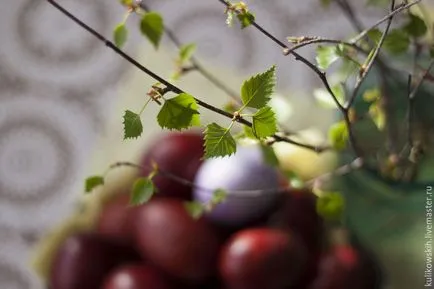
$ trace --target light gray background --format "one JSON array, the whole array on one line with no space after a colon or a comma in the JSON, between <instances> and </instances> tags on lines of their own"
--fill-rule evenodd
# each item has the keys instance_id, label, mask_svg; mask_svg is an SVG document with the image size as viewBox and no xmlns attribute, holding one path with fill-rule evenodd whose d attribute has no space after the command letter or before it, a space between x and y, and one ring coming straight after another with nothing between
<instances>
[{"instance_id":1,"label":"light gray background","mask_svg":"<svg viewBox=\"0 0 434 289\"><path fill-rule=\"evenodd\" d=\"M155 112L149 107L145 113L145 130L143 139L134 143L122 141L121 118L123 109L138 109L146 91L153 82L133 68L78 27L43 0L2 1L0 12L0 289L35 289L41 286L27 266L29 253L40 236L71 213L75 202L82 193L82 182L86 175L100 172L109 164L117 160L134 158L152 134L160 130L155 125ZM331 113L320 110L312 105L311 89L320 83L305 67L282 55L280 48L252 29L226 28L222 5L215 0L150 0L147 4L163 13L168 27L172 27L183 42L198 42L198 55L221 77L237 90L242 79L251 74L263 71L274 63L278 65L279 94L292 100L296 105L290 120L291 127L298 129L318 124L319 128L326 128ZM336 7L327 12L321 11L317 0L261 0L250 0L250 8L256 12L258 21L282 40L291 35L316 35L335 38L347 35L352 30L349 23ZM123 10L116 0L58 0L107 37L111 37L111 28L123 18ZM129 22L133 40L125 49L140 58L144 63L164 76L169 76L176 50L164 39L161 53L157 54L137 33L133 17ZM224 103L227 98L198 75L190 75L180 85L198 97L217 105ZM366 23L372 23L382 15L382 11L363 11L358 8ZM312 50L307 50L306 56L312 57ZM362 1L356 0L355 5L362 6ZM214 119L212 115L205 115L206 119Z\"/></svg>"}]
</instances>

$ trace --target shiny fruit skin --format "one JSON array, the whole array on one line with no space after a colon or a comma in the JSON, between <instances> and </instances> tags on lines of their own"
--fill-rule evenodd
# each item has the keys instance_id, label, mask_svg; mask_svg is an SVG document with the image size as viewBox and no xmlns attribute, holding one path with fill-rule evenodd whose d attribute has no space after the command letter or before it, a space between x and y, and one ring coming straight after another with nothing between
<instances>
[{"instance_id":1,"label":"shiny fruit skin","mask_svg":"<svg viewBox=\"0 0 434 289\"><path fill-rule=\"evenodd\" d=\"M316 210L316 196L311 191L304 189L289 188L287 193L283 194L280 201L280 207L275 214L271 215L269 222L270 226L293 231L299 235L305 245L310 251L317 252L321 250L324 228L323 219L318 214Z\"/></svg>"},{"instance_id":2,"label":"shiny fruit skin","mask_svg":"<svg viewBox=\"0 0 434 289\"><path fill-rule=\"evenodd\" d=\"M329 253L322 258L320 262L319 272L317 277L308 289L345 289L349 288L356 289L372 289L379 288L380 280L379 272L377 272L374 265L368 257L351 245L338 245L332 249Z\"/></svg>"},{"instance_id":3,"label":"shiny fruit skin","mask_svg":"<svg viewBox=\"0 0 434 289\"><path fill-rule=\"evenodd\" d=\"M233 236L225 245L221 253L219 263L219 270L226 288L231 289L282 289L287 288L296 282L303 270L305 262L306 249L296 236L283 231L267 228L253 228L240 231Z\"/></svg>"},{"instance_id":4,"label":"shiny fruit skin","mask_svg":"<svg viewBox=\"0 0 434 289\"><path fill-rule=\"evenodd\" d=\"M171 284L163 274L156 269L149 265L139 264L135 264L133 265L127 265L119 268L114 271L106 278L103 289L175 289L174 284Z\"/></svg>"},{"instance_id":5,"label":"shiny fruit skin","mask_svg":"<svg viewBox=\"0 0 434 289\"><path fill-rule=\"evenodd\" d=\"M146 151L141 161L143 168L140 174L147 177L152 170L152 162L156 163L160 169L192 182L202 162L201 159L204 152L203 147L204 143L201 135L193 132L186 132L182 133L176 132L173 132L163 135L154 141ZM159 191L158 196L165 196L183 199L190 200L192 191L190 187L182 184L158 173L153 179L155 185Z\"/></svg>"},{"instance_id":6,"label":"shiny fruit skin","mask_svg":"<svg viewBox=\"0 0 434 289\"><path fill-rule=\"evenodd\" d=\"M100 288L105 276L113 269L121 264L138 260L139 258L133 249L107 239L100 235L92 233L81 233L69 237L62 245L59 249L51 268L50 281L50 289L91 289Z\"/></svg>"},{"instance_id":7,"label":"shiny fruit skin","mask_svg":"<svg viewBox=\"0 0 434 289\"><path fill-rule=\"evenodd\" d=\"M129 201L130 197L129 194L124 193L115 197L104 205L97 222L97 232L107 237L108 238L129 244L133 244L134 236L134 213L138 208L130 206Z\"/></svg>"},{"instance_id":8,"label":"shiny fruit skin","mask_svg":"<svg viewBox=\"0 0 434 289\"><path fill-rule=\"evenodd\" d=\"M244 227L254 223L270 213L271 209L276 203L278 199L278 190L280 186L279 174L277 170L265 162L262 150L258 145L241 145L237 148L237 152L229 157L209 159L204 162L197 173L195 180L196 187L193 194L195 199L202 203L207 203L213 198L213 190L222 189L226 191L227 195L224 203L218 205L206 216L211 219L214 223L234 227ZM267 190L263 193L257 193L261 190Z\"/></svg>"},{"instance_id":9,"label":"shiny fruit skin","mask_svg":"<svg viewBox=\"0 0 434 289\"><path fill-rule=\"evenodd\" d=\"M136 238L136 242L140 251L145 258L172 276L188 281L195 282L202 282L212 275L215 271L219 245L218 237L211 225L207 223L205 219L194 220L187 212L182 201L180 200L165 198L157 198L141 207L137 215Z\"/></svg>"}]
</instances>

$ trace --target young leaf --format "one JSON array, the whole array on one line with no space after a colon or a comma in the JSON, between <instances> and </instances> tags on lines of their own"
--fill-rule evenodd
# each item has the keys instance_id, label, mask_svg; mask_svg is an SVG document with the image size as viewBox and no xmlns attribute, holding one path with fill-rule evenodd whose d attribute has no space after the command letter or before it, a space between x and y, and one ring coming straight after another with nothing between
<instances>
[{"instance_id":1,"label":"young leaf","mask_svg":"<svg viewBox=\"0 0 434 289\"><path fill-rule=\"evenodd\" d=\"M212 204L217 205L222 203L226 201L227 196L227 192L223 189L218 189L214 191L213 194L211 201Z\"/></svg>"},{"instance_id":2,"label":"young leaf","mask_svg":"<svg viewBox=\"0 0 434 289\"><path fill-rule=\"evenodd\" d=\"M129 110L126 110L123 119L125 120L123 121L124 127L124 139L132 138L136 138L140 136L141 135L143 131L143 127L141 122L140 115L133 112Z\"/></svg>"},{"instance_id":3,"label":"young leaf","mask_svg":"<svg viewBox=\"0 0 434 289\"><path fill-rule=\"evenodd\" d=\"M265 163L271 166L275 167L279 166L279 161L276 155L274 150L271 146L263 144L261 144L261 147L262 153Z\"/></svg>"},{"instance_id":4,"label":"young leaf","mask_svg":"<svg viewBox=\"0 0 434 289\"><path fill-rule=\"evenodd\" d=\"M377 44L380 40L382 35L382 32L377 28L375 28L368 31L367 35L373 42Z\"/></svg>"},{"instance_id":5,"label":"young leaf","mask_svg":"<svg viewBox=\"0 0 434 289\"><path fill-rule=\"evenodd\" d=\"M408 50L410 43L410 39L408 34L404 30L398 29L392 29L388 34L385 39L383 46L384 49L393 54L400 54L405 52ZM382 36L382 32L378 29L373 29L368 32L368 36L369 36L371 40L378 44Z\"/></svg>"},{"instance_id":6,"label":"young leaf","mask_svg":"<svg viewBox=\"0 0 434 289\"><path fill-rule=\"evenodd\" d=\"M367 3L365 3L369 6L373 6L384 7L387 5L389 5L390 1L388 0L367 0Z\"/></svg>"},{"instance_id":7,"label":"young leaf","mask_svg":"<svg viewBox=\"0 0 434 289\"><path fill-rule=\"evenodd\" d=\"M410 40L409 35L402 30L398 29L394 29L390 31L390 32L387 36L384 43L384 49L393 54L398 54L405 53L409 48L410 44Z\"/></svg>"},{"instance_id":8,"label":"young leaf","mask_svg":"<svg viewBox=\"0 0 434 289\"><path fill-rule=\"evenodd\" d=\"M184 206L187 211L193 219L198 219L205 213L205 209L203 205L201 203L194 201L184 202Z\"/></svg>"},{"instance_id":9,"label":"young leaf","mask_svg":"<svg viewBox=\"0 0 434 289\"><path fill-rule=\"evenodd\" d=\"M320 0L321 5L324 7L329 7L331 3L332 0Z\"/></svg>"},{"instance_id":10,"label":"young leaf","mask_svg":"<svg viewBox=\"0 0 434 289\"><path fill-rule=\"evenodd\" d=\"M425 35L427 31L427 27L423 19L422 19L418 16L410 13L409 16L409 22L404 26L404 30L410 35L414 37L420 37Z\"/></svg>"},{"instance_id":11,"label":"young leaf","mask_svg":"<svg viewBox=\"0 0 434 289\"><path fill-rule=\"evenodd\" d=\"M329 140L333 148L337 150L341 150L345 149L349 135L347 126L345 122L341 121L331 126L328 133Z\"/></svg>"},{"instance_id":12,"label":"young leaf","mask_svg":"<svg viewBox=\"0 0 434 289\"><path fill-rule=\"evenodd\" d=\"M198 110L198 106L194 97L186 93L182 93L177 96L173 98L166 100L160 111L157 116L158 124L163 128L180 130L188 128L192 126L200 126L200 119Z\"/></svg>"},{"instance_id":13,"label":"young leaf","mask_svg":"<svg viewBox=\"0 0 434 289\"><path fill-rule=\"evenodd\" d=\"M340 58L336 46L323 46L321 45L317 47L316 54L316 61L318 65L319 68L323 70L327 70L331 64L332 64Z\"/></svg>"},{"instance_id":14,"label":"young leaf","mask_svg":"<svg viewBox=\"0 0 434 289\"><path fill-rule=\"evenodd\" d=\"M229 156L236 152L236 144L235 140L232 136L229 128L224 128L215 123L210 123L207 127L205 131L205 153L204 157L207 158Z\"/></svg>"},{"instance_id":15,"label":"young leaf","mask_svg":"<svg viewBox=\"0 0 434 289\"><path fill-rule=\"evenodd\" d=\"M337 105L334 100L332 96L326 89L322 88L318 88L313 91L314 96L319 105L325 108L337 109ZM342 104L344 101L345 97L344 93L345 93L343 86L340 84L336 85L335 85L331 88L338 101Z\"/></svg>"},{"instance_id":16,"label":"young leaf","mask_svg":"<svg viewBox=\"0 0 434 289\"><path fill-rule=\"evenodd\" d=\"M128 31L124 23L120 23L114 28L113 35L114 42L117 47L122 48L126 42L128 37Z\"/></svg>"},{"instance_id":17,"label":"young leaf","mask_svg":"<svg viewBox=\"0 0 434 289\"><path fill-rule=\"evenodd\" d=\"M243 131L244 137L247 137L248 138L257 140L257 138L254 134L252 128L248 126L243 126Z\"/></svg>"},{"instance_id":18,"label":"young leaf","mask_svg":"<svg viewBox=\"0 0 434 289\"><path fill-rule=\"evenodd\" d=\"M130 204L135 205L140 205L145 203L149 201L152 197L154 195L155 189L153 182L148 178L138 178L134 183L130 199Z\"/></svg>"},{"instance_id":19,"label":"young leaf","mask_svg":"<svg viewBox=\"0 0 434 289\"><path fill-rule=\"evenodd\" d=\"M378 101L372 103L369 108L369 114L377 127L380 131L384 129L386 120L386 118L385 114L379 105Z\"/></svg>"},{"instance_id":20,"label":"young leaf","mask_svg":"<svg viewBox=\"0 0 434 289\"><path fill-rule=\"evenodd\" d=\"M104 184L104 178L101 176L90 176L92 177L88 177L85 182L85 192L88 193L89 193L96 187Z\"/></svg>"},{"instance_id":21,"label":"young leaf","mask_svg":"<svg viewBox=\"0 0 434 289\"><path fill-rule=\"evenodd\" d=\"M255 16L251 13L247 11L246 12L238 14L237 17L241 25L241 29L243 29L251 25L255 20Z\"/></svg>"},{"instance_id":22,"label":"young leaf","mask_svg":"<svg viewBox=\"0 0 434 289\"><path fill-rule=\"evenodd\" d=\"M303 188L305 185L303 181L299 175L298 175L293 171L283 171L284 174L288 180L291 187L296 188Z\"/></svg>"},{"instance_id":23,"label":"young leaf","mask_svg":"<svg viewBox=\"0 0 434 289\"><path fill-rule=\"evenodd\" d=\"M252 130L254 134L257 138L264 138L273 135L277 130L276 117L273 111L270 106L265 106L259 110L253 115L252 120Z\"/></svg>"},{"instance_id":24,"label":"young leaf","mask_svg":"<svg viewBox=\"0 0 434 289\"><path fill-rule=\"evenodd\" d=\"M190 60L190 59L196 50L197 47L195 43L190 43L192 44L188 44L181 47L179 51L179 58L182 63Z\"/></svg>"},{"instance_id":25,"label":"young leaf","mask_svg":"<svg viewBox=\"0 0 434 289\"><path fill-rule=\"evenodd\" d=\"M380 91L377 87L375 88L369 89L364 92L363 95L363 99L367 102L372 102L377 101L380 97Z\"/></svg>"},{"instance_id":26,"label":"young leaf","mask_svg":"<svg viewBox=\"0 0 434 289\"><path fill-rule=\"evenodd\" d=\"M133 5L133 0L119 0L120 3L125 6L129 7Z\"/></svg>"},{"instance_id":27,"label":"young leaf","mask_svg":"<svg viewBox=\"0 0 434 289\"><path fill-rule=\"evenodd\" d=\"M142 18L140 24L140 29L143 35L147 37L150 42L154 45L155 49L158 49L159 45L163 32L164 29L163 20L162 16L158 13L154 12L147 12Z\"/></svg>"},{"instance_id":28,"label":"young leaf","mask_svg":"<svg viewBox=\"0 0 434 289\"><path fill-rule=\"evenodd\" d=\"M344 200L341 194L336 192L329 192L324 194L324 195L317 199L316 208L319 215L328 220L335 221L340 220L344 209Z\"/></svg>"},{"instance_id":29,"label":"young leaf","mask_svg":"<svg viewBox=\"0 0 434 289\"><path fill-rule=\"evenodd\" d=\"M255 75L248 80L244 82L241 91L241 95L244 106L255 108L259 109L266 105L274 91L276 83L275 70L276 66L272 66L270 69L263 73Z\"/></svg>"}]
</instances>

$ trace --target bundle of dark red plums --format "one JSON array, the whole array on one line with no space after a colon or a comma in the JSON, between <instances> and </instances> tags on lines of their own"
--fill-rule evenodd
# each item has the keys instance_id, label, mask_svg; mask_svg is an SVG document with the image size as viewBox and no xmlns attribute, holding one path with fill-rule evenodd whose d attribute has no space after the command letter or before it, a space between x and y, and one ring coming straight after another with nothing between
<instances>
[{"instance_id":1,"label":"bundle of dark red plums","mask_svg":"<svg viewBox=\"0 0 434 289\"><path fill-rule=\"evenodd\" d=\"M150 201L140 206L129 206L129 188L115 196L103 207L95 231L77 233L68 237L59 248L51 268L49 283L50 289L191 289L199 288L208 289L370 289L379 288L381 274L370 255L359 246L345 238L338 242L329 242L325 224L316 212L315 201L316 196L306 189L287 189L267 212L245 224L234 226L220 224L205 215L195 220L185 208L185 202L193 199L192 188L162 175L156 175L153 180L158 191ZM203 162L203 137L195 132L173 133L164 134L147 148L142 161L144 168L140 175L147 176L152 168L151 162L157 163L159 168L192 182ZM261 178L252 174L251 178Z\"/></svg>"}]
</instances>

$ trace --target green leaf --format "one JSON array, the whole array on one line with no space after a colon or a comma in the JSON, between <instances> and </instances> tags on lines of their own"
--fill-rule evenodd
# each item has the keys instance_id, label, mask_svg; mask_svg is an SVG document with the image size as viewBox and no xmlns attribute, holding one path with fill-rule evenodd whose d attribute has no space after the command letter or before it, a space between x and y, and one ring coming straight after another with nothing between
<instances>
[{"instance_id":1,"label":"green leaf","mask_svg":"<svg viewBox=\"0 0 434 289\"><path fill-rule=\"evenodd\" d=\"M326 108L337 109L337 106L332 96L325 88L314 89L313 93L316 100L321 107ZM345 96L345 92L343 87L340 83L331 87L332 90L340 104L344 103Z\"/></svg>"},{"instance_id":2,"label":"green leaf","mask_svg":"<svg viewBox=\"0 0 434 289\"><path fill-rule=\"evenodd\" d=\"M333 124L330 128L328 134L329 140L333 148L337 150L342 150L346 148L347 143L349 135L347 126L345 122L344 121L340 121L340 122Z\"/></svg>"},{"instance_id":3,"label":"green leaf","mask_svg":"<svg viewBox=\"0 0 434 289\"><path fill-rule=\"evenodd\" d=\"M252 13L248 12L244 12L246 13L241 13L237 15L237 17L241 25L241 29L243 29L249 26L255 21L255 17Z\"/></svg>"},{"instance_id":4,"label":"green leaf","mask_svg":"<svg viewBox=\"0 0 434 289\"><path fill-rule=\"evenodd\" d=\"M274 91L276 83L275 68L277 67L273 66L270 69L263 73L255 75L248 80L244 82L241 91L241 95L244 106L255 108L259 109L266 105Z\"/></svg>"},{"instance_id":5,"label":"green leaf","mask_svg":"<svg viewBox=\"0 0 434 289\"><path fill-rule=\"evenodd\" d=\"M400 29L392 29L388 34L385 39L383 46L384 49L390 53L395 54L400 54L405 52L408 50L410 43L410 39L408 34L404 31ZM368 32L368 36L377 44L378 44L382 36L382 32L377 29L373 29Z\"/></svg>"},{"instance_id":6,"label":"green leaf","mask_svg":"<svg viewBox=\"0 0 434 289\"><path fill-rule=\"evenodd\" d=\"M370 6L384 7L390 3L390 0L367 0L367 5Z\"/></svg>"},{"instance_id":7,"label":"green leaf","mask_svg":"<svg viewBox=\"0 0 434 289\"><path fill-rule=\"evenodd\" d=\"M211 201L212 204L217 205L225 202L227 197L227 192L223 189L216 189L213 193L213 195Z\"/></svg>"},{"instance_id":8,"label":"green leaf","mask_svg":"<svg viewBox=\"0 0 434 289\"><path fill-rule=\"evenodd\" d=\"M124 139L132 138L136 138L140 136L141 135L143 131L143 127L141 122L140 115L133 112L129 110L126 110L123 119L125 120L123 121L124 127Z\"/></svg>"},{"instance_id":9,"label":"green leaf","mask_svg":"<svg viewBox=\"0 0 434 289\"><path fill-rule=\"evenodd\" d=\"M255 139L256 141L257 137L254 134L252 128L248 126L243 126L243 128L244 136L251 139Z\"/></svg>"},{"instance_id":10,"label":"green leaf","mask_svg":"<svg viewBox=\"0 0 434 289\"><path fill-rule=\"evenodd\" d=\"M382 34L382 32L377 28L375 28L368 31L367 35L374 43L378 44L379 40L380 41Z\"/></svg>"},{"instance_id":11,"label":"green leaf","mask_svg":"<svg viewBox=\"0 0 434 289\"><path fill-rule=\"evenodd\" d=\"M119 1L122 5L127 6L129 7L133 5L133 0L119 0Z\"/></svg>"},{"instance_id":12,"label":"green leaf","mask_svg":"<svg viewBox=\"0 0 434 289\"><path fill-rule=\"evenodd\" d=\"M332 1L333 0L320 0L320 4L324 7L329 7Z\"/></svg>"},{"instance_id":13,"label":"green leaf","mask_svg":"<svg viewBox=\"0 0 434 289\"><path fill-rule=\"evenodd\" d=\"M207 127L205 131L205 153L204 157L207 158L229 156L236 152L236 144L235 140L232 136L229 128L224 128L215 123L210 123Z\"/></svg>"},{"instance_id":14,"label":"green leaf","mask_svg":"<svg viewBox=\"0 0 434 289\"><path fill-rule=\"evenodd\" d=\"M133 205L140 205L145 203L149 201L152 197L154 195L155 189L154 185L151 179L147 178L138 178L134 183L131 195L130 202Z\"/></svg>"},{"instance_id":15,"label":"green leaf","mask_svg":"<svg viewBox=\"0 0 434 289\"><path fill-rule=\"evenodd\" d=\"M381 92L380 92L379 88L375 87L367 90L363 93L363 99L367 102L373 102L379 100L380 96L381 96Z\"/></svg>"},{"instance_id":16,"label":"green leaf","mask_svg":"<svg viewBox=\"0 0 434 289\"><path fill-rule=\"evenodd\" d=\"M424 36L427 32L427 26L424 21L423 19L422 19L418 16L410 13L409 16L409 22L405 25L403 29L410 35L414 37L419 37Z\"/></svg>"},{"instance_id":17,"label":"green leaf","mask_svg":"<svg viewBox=\"0 0 434 289\"><path fill-rule=\"evenodd\" d=\"M293 171L283 171L284 174L288 180L291 187L296 188L302 188L306 186L300 176Z\"/></svg>"},{"instance_id":18,"label":"green leaf","mask_svg":"<svg viewBox=\"0 0 434 289\"><path fill-rule=\"evenodd\" d=\"M193 219L198 219L205 213L205 209L203 205L201 203L194 201L188 201L190 202L185 202L184 205L185 208L189 214Z\"/></svg>"},{"instance_id":19,"label":"green leaf","mask_svg":"<svg viewBox=\"0 0 434 289\"><path fill-rule=\"evenodd\" d=\"M410 44L410 40L409 35L402 30L398 29L394 29L390 31L390 32L387 36L384 43L384 49L393 54L399 54L407 52L409 48Z\"/></svg>"},{"instance_id":20,"label":"green leaf","mask_svg":"<svg viewBox=\"0 0 434 289\"><path fill-rule=\"evenodd\" d=\"M273 135L277 130L276 117L273 111L270 106L265 106L259 110L253 115L252 120L252 130L254 134L257 138L264 138Z\"/></svg>"},{"instance_id":21,"label":"green leaf","mask_svg":"<svg viewBox=\"0 0 434 289\"><path fill-rule=\"evenodd\" d=\"M188 44L181 47L179 51L179 58L181 62L185 62L189 61L192 56L196 50L197 48L196 44L194 43L190 43L192 44Z\"/></svg>"},{"instance_id":22,"label":"green leaf","mask_svg":"<svg viewBox=\"0 0 434 289\"><path fill-rule=\"evenodd\" d=\"M279 161L277 157L273 148L274 147L268 146L270 145L261 144L261 149L262 153L265 163L269 165L274 167L278 167L279 165Z\"/></svg>"},{"instance_id":23,"label":"green leaf","mask_svg":"<svg viewBox=\"0 0 434 289\"><path fill-rule=\"evenodd\" d=\"M370 105L369 110L369 114L377 127L380 131L384 129L386 121L386 117L384 112L381 108L378 101Z\"/></svg>"},{"instance_id":24,"label":"green leaf","mask_svg":"<svg viewBox=\"0 0 434 289\"><path fill-rule=\"evenodd\" d=\"M434 45L432 45L429 50L430 56L432 58L434 58Z\"/></svg>"},{"instance_id":25,"label":"green leaf","mask_svg":"<svg viewBox=\"0 0 434 289\"><path fill-rule=\"evenodd\" d=\"M92 177L88 177L85 182L85 192L88 193L89 193L96 187L104 184L104 178L101 176L90 176Z\"/></svg>"},{"instance_id":26,"label":"green leaf","mask_svg":"<svg viewBox=\"0 0 434 289\"><path fill-rule=\"evenodd\" d=\"M186 93L182 93L177 96L173 98L166 100L157 116L158 124L163 128L180 130L188 128L192 126L200 126L200 119L198 110L198 106L194 97Z\"/></svg>"},{"instance_id":27,"label":"green leaf","mask_svg":"<svg viewBox=\"0 0 434 289\"><path fill-rule=\"evenodd\" d=\"M344 209L344 203L345 205L344 199L340 193L334 192L329 192L324 194L324 195L317 199L316 205L316 209L319 215L328 220L332 221L336 221L341 219Z\"/></svg>"},{"instance_id":28,"label":"green leaf","mask_svg":"<svg viewBox=\"0 0 434 289\"><path fill-rule=\"evenodd\" d=\"M340 58L339 53L336 46L325 46L319 45L316 50L316 61L318 65L319 68L323 70L327 70L330 66L332 64L338 60Z\"/></svg>"},{"instance_id":29,"label":"green leaf","mask_svg":"<svg viewBox=\"0 0 434 289\"><path fill-rule=\"evenodd\" d=\"M228 101L222 108L223 110L232 114L239 109L239 108L238 104L234 101L230 100L232 101Z\"/></svg>"},{"instance_id":30,"label":"green leaf","mask_svg":"<svg viewBox=\"0 0 434 289\"><path fill-rule=\"evenodd\" d=\"M117 47L122 48L126 42L128 37L128 31L124 23L120 23L114 28L113 35L114 42Z\"/></svg>"},{"instance_id":31,"label":"green leaf","mask_svg":"<svg viewBox=\"0 0 434 289\"><path fill-rule=\"evenodd\" d=\"M162 16L158 13L154 12L147 12L142 18L140 24L140 29L143 35L147 37L150 42L154 45L155 49L158 49L159 45L164 29L163 20Z\"/></svg>"}]
</instances>

